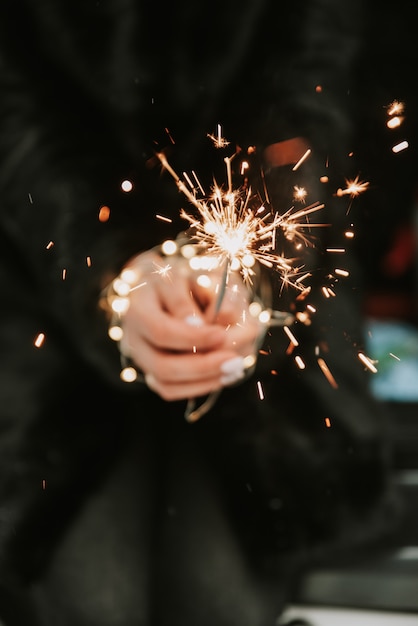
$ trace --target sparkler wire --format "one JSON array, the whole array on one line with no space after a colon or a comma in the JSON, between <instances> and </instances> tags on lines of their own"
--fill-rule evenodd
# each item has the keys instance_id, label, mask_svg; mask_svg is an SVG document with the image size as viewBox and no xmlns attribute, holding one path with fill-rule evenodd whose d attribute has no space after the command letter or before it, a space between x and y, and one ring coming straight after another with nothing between
<instances>
[{"instance_id":1,"label":"sparkler wire","mask_svg":"<svg viewBox=\"0 0 418 626\"><path fill-rule=\"evenodd\" d=\"M186 421L191 422L197 421L213 407L221 393L221 389L210 393L205 401L196 409L196 400L193 398L188 399L184 415ZM222 280L220 289L215 308L214 318L216 319L222 304L225 295L230 263L228 259L222 276Z\"/></svg>"}]
</instances>

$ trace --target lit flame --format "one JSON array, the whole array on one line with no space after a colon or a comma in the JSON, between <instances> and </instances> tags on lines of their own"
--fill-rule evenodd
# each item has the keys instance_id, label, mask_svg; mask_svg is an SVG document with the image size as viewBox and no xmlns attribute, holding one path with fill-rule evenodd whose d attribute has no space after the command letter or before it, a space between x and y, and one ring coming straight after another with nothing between
<instances>
[{"instance_id":1,"label":"lit flame","mask_svg":"<svg viewBox=\"0 0 418 626\"><path fill-rule=\"evenodd\" d=\"M231 163L234 156L225 158L228 184L226 190L215 182L209 196L204 193L201 199L197 197L198 192L204 191L199 183L196 187L187 176L183 175L185 181L181 179L169 164L164 154L156 154L165 169L172 175L179 189L197 209L198 215L192 215L183 209L180 216L190 223L192 239L207 255L215 257L219 265L226 264L227 268L241 271L244 280L251 282L251 278L254 274L253 268L256 262L280 272L283 284L292 285L300 290L304 289L301 278L295 279L300 273L301 268L294 268L294 261L277 252L277 234L280 230L286 239L299 247L311 245L311 240L303 229L314 226L323 226L323 224L310 224L306 219L308 215L323 208L323 204L316 203L297 211L292 208L282 214L267 209L258 194L253 194L250 188L233 189L232 184ZM219 137L211 137L214 141L222 137L219 129Z\"/></svg>"}]
</instances>

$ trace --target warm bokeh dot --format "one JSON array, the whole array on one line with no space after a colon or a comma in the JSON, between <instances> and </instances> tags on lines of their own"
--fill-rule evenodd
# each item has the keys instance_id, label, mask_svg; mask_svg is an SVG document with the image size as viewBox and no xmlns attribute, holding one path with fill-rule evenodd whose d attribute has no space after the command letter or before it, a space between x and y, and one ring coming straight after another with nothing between
<instances>
[{"instance_id":1,"label":"warm bokeh dot","mask_svg":"<svg viewBox=\"0 0 418 626\"><path fill-rule=\"evenodd\" d=\"M109 220L110 216L110 209L108 206L104 205L100 207L100 208L98 217L100 222L106 222Z\"/></svg>"}]
</instances>

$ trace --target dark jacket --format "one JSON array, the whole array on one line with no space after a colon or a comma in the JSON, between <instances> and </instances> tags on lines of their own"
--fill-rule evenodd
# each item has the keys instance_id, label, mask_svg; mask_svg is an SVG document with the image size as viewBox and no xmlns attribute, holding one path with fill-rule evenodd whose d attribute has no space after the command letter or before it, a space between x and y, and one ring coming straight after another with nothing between
<instances>
[{"instance_id":1,"label":"dark jacket","mask_svg":"<svg viewBox=\"0 0 418 626\"><path fill-rule=\"evenodd\" d=\"M143 386L120 383L118 349L107 337L107 319L98 305L100 292L131 255L157 244L185 227L178 213L184 203L171 179L155 165L154 150L165 149L178 169L205 168L206 138L221 123L227 138L241 146L255 145L259 156L266 145L297 135L310 139L316 156L303 172L314 181L329 157L332 186L344 185L344 160L350 141L350 71L360 36L359 3L330 0L296 1L283 5L275 0L159 4L134 0L23 0L0 3L0 266L2 294L0 408L0 580L32 579L40 574L62 529L90 489L100 482L129 437L133 416L153 411L163 430L165 413L182 422L183 403L164 404ZM222 473L239 531L259 561L283 551L308 547L341 536L358 536L362 523L386 491L387 455L381 418L367 388L368 376L355 356L361 340L361 317L358 306L355 259L347 258L354 272L345 285L337 285L338 298L322 306L312 327L299 328L307 369L301 372L287 353L282 331L267 336L267 357L260 356L260 369L249 382L225 392L212 412L195 426L196 435ZM345 210L335 210L334 199L321 219L332 224L318 247L318 274L325 276L334 261L322 253L327 243L340 243ZM286 168L269 176L278 202L287 203L288 186L300 181ZM328 360L339 387L331 387L318 366L314 347L320 342L329 348ZM110 218L105 224L97 218L102 205L110 207ZM133 192L124 194L119 185L126 177L134 183ZM262 377L266 399L260 402L255 382ZM43 348L33 346L39 332L46 334ZM155 219L156 213L172 218L172 224Z\"/></svg>"}]
</instances>

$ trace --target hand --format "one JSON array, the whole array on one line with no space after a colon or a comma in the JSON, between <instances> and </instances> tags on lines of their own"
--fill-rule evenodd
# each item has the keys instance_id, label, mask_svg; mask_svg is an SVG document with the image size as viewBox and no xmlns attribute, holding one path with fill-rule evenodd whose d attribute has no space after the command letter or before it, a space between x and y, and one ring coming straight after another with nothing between
<instances>
[{"instance_id":1,"label":"hand","mask_svg":"<svg viewBox=\"0 0 418 626\"><path fill-rule=\"evenodd\" d=\"M241 278L235 275L229 279L220 303L219 292L222 277L219 271L207 272L211 284L205 287L197 283L197 275L190 271L186 261L177 257L162 258L153 251L137 256L129 266L134 268L138 275L136 286L131 289L129 307L122 320L123 336L120 348L144 374L148 386L166 400L178 400L205 395L234 383L243 378L255 363L259 337L264 335L265 326L249 312L249 293Z\"/></svg>"}]
</instances>

